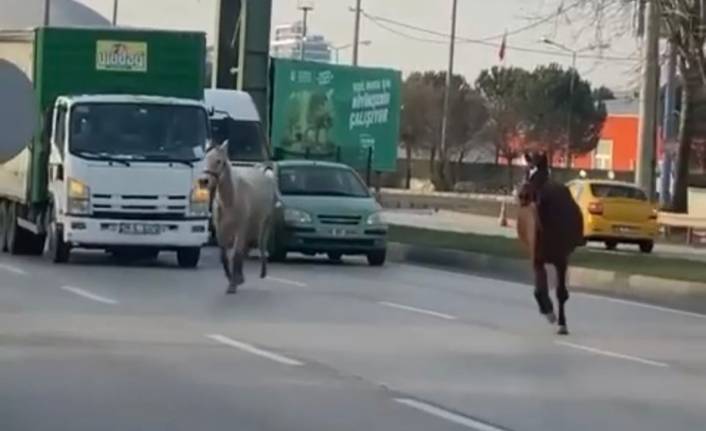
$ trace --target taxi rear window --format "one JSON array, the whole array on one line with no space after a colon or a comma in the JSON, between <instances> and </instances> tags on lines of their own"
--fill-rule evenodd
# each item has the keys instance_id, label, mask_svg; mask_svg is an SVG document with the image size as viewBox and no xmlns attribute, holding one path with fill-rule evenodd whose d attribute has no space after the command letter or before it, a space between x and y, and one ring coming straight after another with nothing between
<instances>
[{"instance_id":1,"label":"taxi rear window","mask_svg":"<svg viewBox=\"0 0 706 431\"><path fill-rule=\"evenodd\" d=\"M647 196L643 191L637 188L623 185L601 184L590 184L592 195L598 198L622 198L643 201L647 201Z\"/></svg>"}]
</instances>

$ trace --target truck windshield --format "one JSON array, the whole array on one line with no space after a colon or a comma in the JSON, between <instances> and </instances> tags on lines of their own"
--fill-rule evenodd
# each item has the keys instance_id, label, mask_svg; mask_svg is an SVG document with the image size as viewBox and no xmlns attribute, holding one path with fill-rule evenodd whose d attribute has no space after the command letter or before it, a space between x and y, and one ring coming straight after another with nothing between
<instances>
[{"instance_id":1,"label":"truck windshield","mask_svg":"<svg viewBox=\"0 0 706 431\"><path fill-rule=\"evenodd\" d=\"M255 121L248 121L236 120L229 117L222 118L211 118L211 124L215 143L220 144L227 139L229 140L229 152L230 160L234 161L257 162L262 162L268 160L268 155L266 147L265 137L260 123Z\"/></svg>"},{"instance_id":2,"label":"truck windshield","mask_svg":"<svg viewBox=\"0 0 706 431\"><path fill-rule=\"evenodd\" d=\"M195 106L182 106L157 104L105 103L78 104L72 109L69 143L69 149L72 154L92 158L116 158L128 160L193 161L201 158L209 135L207 115L205 109Z\"/></svg>"},{"instance_id":3,"label":"truck windshield","mask_svg":"<svg viewBox=\"0 0 706 431\"><path fill-rule=\"evenodd\" d=\"M330 196L369 197L369 193L366 187L356 174L351 170L346 168L315 166L287 166L279 168L279 190L284 195Z\"/></svg>"}]
</instances>

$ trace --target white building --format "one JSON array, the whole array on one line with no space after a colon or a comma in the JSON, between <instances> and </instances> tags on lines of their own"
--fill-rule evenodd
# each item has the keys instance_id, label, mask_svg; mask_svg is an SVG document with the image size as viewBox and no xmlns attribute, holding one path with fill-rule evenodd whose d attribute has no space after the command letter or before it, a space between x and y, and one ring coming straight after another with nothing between
<instances>
[{"instance_id":1,"label":"white building","mask_svg":"<svg viewBox=\"0 0 706 431\"><path fill-rule=\"evenodd\" d=\"M332 51L330 43L322 35L308 34L304 40L303 35L303 23L300 21L292 24L276 26L274 33L274 39L271 44L272 56L279 58L301 59L301 54L302 44L304 47L304 60L322 62L332 62Z\"/></svg>"},{"instance_id":2,"label":"white building","mask_svg":"<svg viewBox=\"0 0 706 431\"><path fill-rule=\"evenodd\" d=\"M50 25L57 26L84 27L103 27L110 26L111 22L92 9L74 0L52 0L50 11ZM44 0L0 0L0 29L8 29L12 30L23 29L42 25L44 14Z\"/></svg>"}]
</instances>

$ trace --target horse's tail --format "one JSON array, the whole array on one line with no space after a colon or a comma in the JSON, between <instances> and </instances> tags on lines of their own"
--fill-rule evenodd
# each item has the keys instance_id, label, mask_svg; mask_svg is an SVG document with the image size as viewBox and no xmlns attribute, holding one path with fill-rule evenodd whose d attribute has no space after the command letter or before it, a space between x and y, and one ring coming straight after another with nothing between
<instances>
[{"instance_id":1,"label":"horse's tail","mask_svg":"<svg viewBox=\"0 0 706 431\"><path fill-rule=\"evenodd\" d=\"M267 277L267 263L268 259L267 252L271 227L271 223L272 217L268 216L261 225L259 238L258 241L259 245L260 261L261 265L260 278L263 279Z\"/></svg>"}]
</instances>

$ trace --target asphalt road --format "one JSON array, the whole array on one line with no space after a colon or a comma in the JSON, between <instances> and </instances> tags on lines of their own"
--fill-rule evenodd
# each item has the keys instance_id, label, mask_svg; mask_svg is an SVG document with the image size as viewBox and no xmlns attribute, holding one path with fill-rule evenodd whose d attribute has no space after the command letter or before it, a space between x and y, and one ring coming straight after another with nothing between
<instances>
[{"instance_id":1,"label":"asphalt road","mask_svg":"<svg viewBox=\"0 0 706 431\"><path fill-rule=\"evenodd\" d=\"M706 316L575 293L568 304L570 336L560 339L537 313L529 286L405 265L370 268L355 260L341 266L303 260L270 267L272 278L259 281L255 261L247 265L248 282L236 296L225 296L225 281L211 250L198 271L179 270L167 254L155 265L118 266L102 254L81 255L69 266L55 266L38 259L0 256L0 429L4 431L163 430L261 430L304 431L441 430L512 431L649 430L692 431L706 428Z\"/></svg>"}]
</instances>

